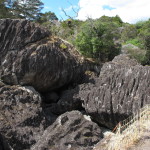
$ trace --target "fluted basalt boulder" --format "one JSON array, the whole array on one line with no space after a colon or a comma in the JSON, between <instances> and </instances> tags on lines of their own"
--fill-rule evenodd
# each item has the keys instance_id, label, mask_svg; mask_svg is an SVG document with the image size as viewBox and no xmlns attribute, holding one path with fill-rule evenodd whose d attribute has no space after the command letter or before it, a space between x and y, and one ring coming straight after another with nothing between
<instances>
[{"instance_id":1,"label":"fluted basalt boulder","mask_svg":"<svg viewBox=\"0 0 150 150\"><path fill-rule=\"evenodd\" d=\"M50 125L50 123L46 118L41 106L41 98L39 94L31 87L11 86L5 85L1 87L0 88L0 128L1 140L0 142L3 143L3 147L9 145L15 150L19 150L30 149L31 145L35 144L43 133L46 127ZM9 150L6 148L4 148L4 150Z\"/></svg>"},{"instance_id":2,"label":"fluted basalt boulder","mask_svg":"<svg viewBox=\"0 0 150 150\"><path fill-rule=\"evenodd\" d=\"M84 71L82 64L82 60L79 54L72 45L65 41L59 38L55 38L51 36L50 32L42 28L37 25L26 20L20 20L2 19L0 22L0 66L1 64L0 71L0 76L3 81L8 84L15 85L28 85L32 86L37 90L41 92L51 91L51 90L59 88L71 82L76 82L80 80Z\"/></svg>"},{"instance_id":3,"label":"fluted basalt boulder","mask_svg":"<svg viewBox=\"0 0 150 150\"><path fill-rule=\"evenodd\" d=\"M95 144L103 138L103 135L101 130L96 123L95 123L91 121L89 116L83 115L78 111L70 111L72 112L67 112L59 116L55 122L45 130L43 134L39 140L31 149L32 150L92 150L92 149L94 145Z\"/></svg>"},{"instance_id":4,"label":"fluted basalt boulder","mask_svg":"<svg viewBox=\"0 0 150 150\"><path fill-rule=\"evenodd\" d=\"M121 56L116 56L112 62L105 63L102 68L101 71L100 75L98 78L94 78L95 83L89 83L83 84L78 86L79 90L78 98L80 98L83 102L83 106L88 114L91 116L94 121L109 128L114 128L117 124L118 122L123 120L135 113L142 107L147 104L150 104L150 67L148 66L142 66L136 62L136 61L129 58L128 55L119 55Z\"/></svg>"}]
</instances>

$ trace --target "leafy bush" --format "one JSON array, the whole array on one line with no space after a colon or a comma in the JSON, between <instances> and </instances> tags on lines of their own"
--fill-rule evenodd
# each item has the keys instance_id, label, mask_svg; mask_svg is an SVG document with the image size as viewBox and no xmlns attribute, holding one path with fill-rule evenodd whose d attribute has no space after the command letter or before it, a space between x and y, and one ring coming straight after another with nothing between
<instances>
[{"instance_id":1,"label":"leafy bush","mask_svg":"<svg viewBox=\"0 0 150 150\"><path fill-rule=\"evenodd\" d=\"M150 19L147 21L140 21L135 24L136 25L127 24L123 27L123 31L122 32L121 37L124 43L125 44L129 44L129 43L134 45L140 48L140 49L127 49L131 56L132 57L136 59L141 63L147 65L145 64L150 64ZM140 50L142 49L146 49L144 50Z\"/></svg>"},{"instance_id":2,"label":"leafy bush","mask_svg":"<svg viewBox=\"0 0 150 150\"><path fill-rule=\"evenodd\" d=\"M83 23L83 21L70 19L67 19L67 20L60 22L59 26L57 26L57 33L56 35L68 41L73 44L76 36L77 36L78 31L79 33L80 28Z\"/></svg>"},{"instance_id":3,"label":"leafy bush","mask_svg":"<svg viewBox=\"0 0 150 150\"><path fill-rule=\"evenodd\" d=\"M146 50L138 49L136 49L128 48L127 51L131 58L132 58L136 59L139 63L144 64L145 64L145 61L146 57L145 59Z\"/></svg>"},{"instance_id":4,"label":"leafy bush","mask_svg":"<svg viewBox=\"0 0 150 150\"><path fill-rule=\"evenodd\" d=\"M117 44L117 41L115 45L115 43L114 38L118 39L119 35L115 31L117 28L116 24L112 22L103 22L99 19L97 20L93 20L89 19L89 20L85 22L81 29L82 29L78 35L75 41L75 44L79 50L84 56L89 57L95 58L101 61L106 61L111 60L117 55L120 53L121 45Z\"/></svg>"},{"instance_id":5,"label":"leafy bush","mask_svg":"<svg viewBox=\"0 0 150 150\"><path fill-rule=\"evenodd\" d=\"M129 40L135 39L137 36L137 30L135 25L133 25L127 24L123 26L123 29L121 34L121 38L123 42L125 42Z\"/></svg>"},{"instance_id":6,"label":"leafy bush","mask_svg":"<svg viewBox=\"0 0 150 150\"><path fill-rule=\"evenodd\" d=\"M139 39L135 38L136 39L131 39L125 42L125 44L132 44L140 48L144 48L144 45L143 44Z\"/></svg>"},{"instance_id":7,"label":"leafy bush","mask_svg":"<svg viewBox=\"0 0 150 150\"><path fill-rule=\"evenodd\" d=\"M138 35L140 39L143 44L143 45L146 50L145 64L146 64L150 65L150 19L147 21L143 22L143 26L142 24L141 28L139 28L139 35Z\"/></svg>"},{"instance_id":8,"label":"leafy bush","mask_svg":"<svg viewBox=\"0 0 150 150\"><path fill-rule=\"evenodd\" d=\"M105 16L100 17L99 20L103 22L112 22L116 24L117 24L118 27L121 27L123 25L123 21L121 19L117 14L115 17L111 17Z\"/></svg>"}]
</instances>

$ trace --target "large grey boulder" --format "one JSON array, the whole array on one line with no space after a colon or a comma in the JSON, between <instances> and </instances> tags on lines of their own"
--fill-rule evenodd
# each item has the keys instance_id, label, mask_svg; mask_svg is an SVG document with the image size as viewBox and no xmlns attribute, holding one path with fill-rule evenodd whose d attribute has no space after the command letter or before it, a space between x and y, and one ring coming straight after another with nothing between
<instances>
[{"instance_id":1,"label":"large grey boulder","mask_svg":"<svg viewBox=\"0 0 150 150\"><path fill-rule=\"evenodd\" d=\"M100 124L112 129L113 128L118 124L118 122L123 120L135 113L142 107L145 105L150 103L150 67L148 66L142 66L136 62L137 61L131 59L126 55L122 55L115 57L113 61L111 62L105 63L101 70L100 76L98 78L94 78L95 83L89 83L83 84L78 86L79 90L78 97L83 103L83 108L84 106L86 112L91 116L94 121Z\"/></svg>"},{"instance_id":2,"label":"large grey boulder","mask_svg":"<svg viewBox=\"0 0 150 150\"><path fill-rule=\"evenodd\" d=\"M42 28L37 25L26 20L22 20L0 19L0 54L1 52L0 59L0 77L5 83L13 85L28 85L32 86L37 90L41 92L51 91L51 90L59 88L71 82L78 82L82 77L84 70L82 66L82 58L72 45L65 41L59 38L52 37L50 33L46 30Z\"/></svg>"},{"instance_id":3,"label":"large grey boulder","mask_svg":"<svg viewBox=\"0 0 150 150\"><path fill-rule=\"evenodd\" d=\"M70 111L72 112L67 112L59 116L55 122L45 130L43 134L39 140L31 149L32 150L92 150L92 149L94 145L95 144L102 139L103 135L101 130L96 123L94 123L91 121L89 116L82 115L81 112L77 111Z\"/></svg>"},{"instance_id":4,"label":"large grey boulder","mask_svg":"<svg viewBox=\"0 0 150 150\"><path fill-rule=\"evenodd\" d=\"M46 127L50 125L50 123L46 118L41 106L41 98L39 94L31 87L11 86L3 85L5 86L0 87L0 125L1 143L8 143L2 145L9 145L15 150L19 150L30 149L30 146L34 144L38 141L40 137L43 133L46 128ZM3 149L6 150L8 149Z\"/></svg>"}]
</instances>

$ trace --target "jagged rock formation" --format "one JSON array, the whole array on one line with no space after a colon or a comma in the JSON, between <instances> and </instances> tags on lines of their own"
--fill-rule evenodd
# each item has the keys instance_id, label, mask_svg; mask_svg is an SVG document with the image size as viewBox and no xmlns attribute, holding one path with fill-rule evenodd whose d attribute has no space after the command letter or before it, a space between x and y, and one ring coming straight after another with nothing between
<instances>
[{"instance_id":1,"label":"jagged rock formation","mask_svg":"<svg viewBox=\"0 0 150 150\"><path fill-rule=\"evenodd\" d=\"M13 149L18 150L29 149L31 145L35 144L38 140L44 131L46 127L50 125L50 122L46 119L41 106L41 98L39 94L31 87L11 86L5 86L7 85L0 87L0 133L5 139L5 143L8 143Z\"/></svg>"},{"instance_id":2,"label":"jagged rock formation","mask_svg":"<svg viewBox=\"0 0 150 150\"><path fill-rule=\"evenodd\" d=\"M15 85L17 84L22 85L28 85L32 86L37 90L42 92L51 91L52 89L56 89L67 84L71 82L76 82L81 79L83 74L84 70L81 64L82 59L78 52L74 49L72 45L58 38L53 38L49 32L30 22L25 20L20 20L2 19L0 22L0 54L1 52L0 59L0 76L3 81L8 84Z\"/></svg>"},{"instance_id":3,"label":"jagged rock formation","mask_svg":"<svg viewBox=\"0 0 150 150\"><path fill-rule=\"evenodd\" d=\"M137 111L146 104L150 103L150 67L148 66L144 66L146 67L139 65L136 61L129 59L128 55L122 55L118 56L111 62L104 64L99 78L95 78L95 84L85 84L81 85L81 87L79 91L79 96L84 102L84 107L87 113L91 116L92 116L93 120L99 123L99 124L107 126L109 128L113 128L119 121L123 120Z\"/></svg>"},{"instance_id":4,"label":"jagged rock formation","mask_svg":"<svg viewBox=\"0 0 150 150\"><path fill-rule=\"evenodd\" d=\"M86 112L91 116L93 120L101 125L107 126L109 128L113 128L119 121L123 120L139 110L142 107L146 104L150 103L150 86L149 88L150 82L150 67L146 66L145 67L138 64L136 60L130 59L128 55L123 54L114 58L114 60L110 62L104 64L101 70L100 77L93 76L93 79L89 79L89 83L85 83L77 86L73 89L68 90L63 93L60 97L57 103L50 104L47 110L58 115L59 115L67 111L78 109L78 110L82 109L81 105L84 107Z\"/></svg>"},{"instance_id":5,"label":"jagged rock formation","mask_svg":"<svg viewBox=\"0 0 150 150\"><path fill-rule=\"evenodd\" d=\"M73 112L68 112L58 117L54 124L46 129L43 134L39 140L31 149L32 150L43 150L41 149L48 150L92 150L94 144L96 144L103 136L101 131L97 124L92 122L88 116L83 115L78 111L71 111Z\"/></svg>"},{"instance_id":6,"label":"jagged rock formation","mask_svg":"<svg viewBox=\"0 0 150 150\"><path fill-rule=\"evenodd\" d=\"M2 59L5 59L6 54L10 51L21 51L25 46L41 40L51 35L50 34L47 30L41 28L35 24L30 23L30 21L25 20L21 20L15 19L17 20L7 19L0 19L0 50L1 54L0 57L0 61L1 63Z\"/></svg>"}]
</instances>

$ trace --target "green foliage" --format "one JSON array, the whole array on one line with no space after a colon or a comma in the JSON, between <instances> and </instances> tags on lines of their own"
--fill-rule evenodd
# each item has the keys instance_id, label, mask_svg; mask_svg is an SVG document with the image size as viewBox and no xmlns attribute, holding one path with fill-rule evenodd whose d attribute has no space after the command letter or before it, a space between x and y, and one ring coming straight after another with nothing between
<instances>
[{"instance_id":1,"label":"green foliage","mask_svg":"<svg viewBox=\"0 0 150 150\"><path fill-rule=\"evenodd\" d=\"M111 22L115 23L118 27L121 27L123 25L123 21L121 19L117 14L115 17L102 16L99 20L103 22Z\"/></svg>"},{"instance_id":2,"label":"green foliage","mask_svg":"<svg viewBox=\"0 0 150 150\"><path fill-rule=\"evenodd\" d=\"M143 25L139 30L139 37L144 44L145 48L146 49L150 49L150 38L149 40L150 34L150 20L147 21L143 23Z\"/></svg>"},{"instance_id":3,"label":"green foliage","mask_svg":"<svg viewBox=\"0 0 150 150\"><path fill-rule=\"evenodd\" d=\"M87 57L90 57L95 58L101 61L105 61L112 60L120 51L120 45L115 44L114 41L115 36L116 32L114 32L117 28L116 24L111 22L102 22L101 19L95 20L93 20L89 19L89 20L85 22L81 29L80 33L77 36L75 42L75 44L81 53Z\"/></svg>"},{"instance_id":4,"label":"green foliage","mask_svg":"<svg viewBox=\"0 0 150 150\"><path fill-rule=\"evenodd\" d=\"M42 24L43 23L51 22L59 19L56 17L58 16L54 15L56 14L50 11L49 12L41 13L39 15L37 19L37 22Z\"/></svg>"},{"instance_id":5,"label":"green foliage","mask_svg":"<svg viewBox=\"0 0 150 150\"><path fill-rule=\"evenodd\" d=\"M104 16L96 20L91 20L91 19L84 21L69 19L66 20L61 22L59 27L57 29L57 36L59 36L75 45L84 56L98 59L101 61L105 61L110 60L120 52L120 44L113 41L117 41L120 37L120 36L119 32L115 30L122 24L122 21L119 16L114 17L110 17Z\"/></svg>"},{"instance_id":6,"label":"green foliage","mask_svg":"<svg viewBox=\"0 0 150 150\"><path fill-rule=\"evenodd\" d=\"M18 18L23 18L31 20L33 20L37 19L40 14L40 12L43 7L43 3L39 0L28 0L22 1L18 0L14 0L12 4L12 11L14 15Z\"/></svg>"},{"instance_id":7,"label":"green foliage","mask_svg":"<svg viewBox=\"0 0 150 150\"><path fill-rule=\"evenodd\" d=\"M140 48L140 49L136 50L130 49L128 49L128 51L131 56L132 57L138 60L140 63L145 64L150 64L150 19L147 21L140 21L138 22L134 25L129 24L125 24L122 28L123 28L121 35L121 40L122 38L123 43L128 44L130 43ZM144 50L140 50L142 49L146 49Z\"/></svg>"},{"instance_id":8,"label":"green foliage","mask_svg":"<svg viewBox=\"0 0 150 150\"><path fill-rule=\"evenodd\" d=\"M61 43L60 46L60 48L65 49L67 49L67 46L63 43Z\"/></svg>"},{"instance_id":9,"label":"green foliage","mask_svg":"<svg viewBox=\"0 0 150 150\"><path fill-rule=\"evenodd\" d=\"M139 26L139 22L137 25L139 34L138 35L138 36L140 40L143 44L144 49L146 49L145 64L150 64L150 18L148 21L142 22L142 24L143 25Z\"/></svg>"},{"instance_id":10,"label":"green foliage","mask_svg":"<svg viewBox=\"0 0 150 150\"><path fill-rule=\"evenodd\" d=\"M137 30L135 25L134 25L127 24L123 26L123 28L121 36L122 41L125 42L130 40L136 38L137 34Z\"/></svg>"},{"instance_id":11,"label":"green foliage","mask_svg":"<svg viewBox=\"0 0 150 150\"><path fill-rule=\"evenodd\" d=\"M39 0L23 0L25 1L19 0L0 0L0 18L19 18L32 20L36 20L40 14L40 12L43 7L43 3Z\"/></svg>"},{"instance_id":12,"label":"green foliage","mask_svg":"<svg viewBox=\"0 0 150 150\"><path fill-rule=\"evenodd\" d=\"M126 49L131 58L132 58L136 59L139 63L144 64L145 64L145 61L146 57L145 59L146 50L140 49L128 48Z\"/></svg>"},{"instance_id":13,"label":"green foliage","mask_svg":"<svg viewBox=\"0 0 150 150\"><path fill-rule=\"evenodd\" d=\"M138 21L135 25L138 30L142 28L145 23L145 21Z\"/></svg>"},{"instance_id":14,"label":"green foliage","mask_svg":"<svg viewBox=\"0 0 150 150\"><path fill-rule=\"evenodd\" d=\"M138 38L134 38L129 40L128 39L125 43L125 44L129 44L129 43L134 45L140 48L143 48L143 44Z\"/></svg>"},{"instance_id":15,"label":"green foliage","mask_svg":"<svg viewBox=\"0 0 150 150\"><path fill-rule=\"evenodd\" d=\"M58 26L57 27L57 33L56 35L72 43L73 44L76 37L79 32L80 28L81 30L81 26L83 23L83 21L75 20L72 19L68 19L59 23L61 24Z\"/></svg>"},{"instance_id":16,"label":"green foliage","mask_svg":"<svg viewBox=\"0 0 150 150\"><path fill-rule=\"evenodd\" d=\"M145 40L145 45L147 49L146 52L145 64L146 64L150 65L150 35L146 35Z\"/></svg>"}]
</instances>

